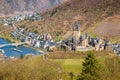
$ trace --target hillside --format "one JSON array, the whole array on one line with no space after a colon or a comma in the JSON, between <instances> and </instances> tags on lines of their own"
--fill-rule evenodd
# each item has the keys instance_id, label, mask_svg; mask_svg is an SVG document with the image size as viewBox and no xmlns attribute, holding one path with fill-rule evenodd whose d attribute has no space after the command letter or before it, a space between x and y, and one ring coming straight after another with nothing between
<instances>
[{"instance_id":1,"label":"hillside","mask_svg":"<svg viewBox=\"0 0 120 80\"><path fill-rule=\"evenodd\" d=\"M119 31L120 33L120 23L118 22L101 22L97 28L95 29L95 33L99 35L113 36L120 36Z\"/></svg>"},{"instance_id":2,"label":"hillside","mask_svg":"<svg viewBox=\"0 0 120 80\"><path fill-rule=\"evenodd\" d=\"M95 32L97 28L98 27L100 26L101 22L105 22L109 23L113 22L118 23L118 27L120 24L120 4L119 6L120 2L119 0L109 0L111 1L105 0L95 0L97 1L91 0L66 0L63 3L52 8L51 8L41 14L46 18L44 20L36 21L33 22L29 21L22 21L22 22L18 24L18 27L22 25L26 27L26 29L32 32L36 31L37 30L40 34L46 32L46 31L50 32L55 41L63 38L67 35L67 36L70 35L66 33L72 32L71 31L73 26L76 21L80 24L82 33L87 33L92 36L94 37L99 36L102 36L104 38L107 36L103 34L101 35L99 35L99 33L96 34ZM110 34L112 34L110 30L107 30L107 27L109 27L109 25L106 25L106 29L108 34L109 32L108 36L112 36L109 38L114 42L120 42L120 38L118 34L120 34L120 28L117 28L117 30L118 32L113 35ZM101 30L96 32L102 32L101 29L98 28L98 29ZM116 32L116 29L112 31ZM113 41L116 40L117 38L117 41ZM111 26L113 27L115 26ZM111 28L113 29L115 28Z\"/></svg>"},{"instance_id":3,"label":"hillside","mask_svg":"<svg viewBox=\"0 0 120 80\"><path fill-rule=\"evenodd\" d=\"M17 14L29 13L35 11L39 11L37 12L41 11L41 12L54 6L59 4L63 2L65 0L1 0L0 5L0 14L2 15L3 14L7 15L10 14L14 14L12 13Z\"/></svg>"},{"instance_id":4,"label":"hillside","mask_svg":"<svg viewBox=\"0 0 120 80\"><path fill-rule=\"evenodd\" d=\"M76 20L81 26L83 34L85 32L90 33L95 31L90 29L92 29L94 27L92 26L97 27L96 23L97 24L102 21L103 21L108 18L112 17L112 19L116 19L116 17L114 17L113 16L119 16L120 12L120 1L118 0L109 0L111 1L105 0L95 0L97 1L91 0L67 0L67 1L58 6L48 10L49 11L44 12L43 15L45 18L45 20L41 21L30 22L28 21L21 22L19 25L23 25L31 31L38 30L39 32L39 33L47 31L51 33L56 40L56 38L58 39L62 37L67 31L71 31L72 29L72 27ZM117 19L117 23L118 22L120 21L119 17ZM91 35L96 33L93 33L89 35ZM91 32L89 31L91 30ZM32 25L29 25L30 24Z\"/></svg>"},{"instance_id":5,"label":"hillside","mask_svg":"<svg viewBox=\"0 0 120 80\"><path fill-rule=\"evenodd\" d=\"M13 60L7 60L3 62L4 61L0 61L0 64L3 66L0 66L1 70L0 68L0 80L57 80L59 79L58 75L59 77L59 74L57 70L59 67L57 66L52 65L52 64L50 65L51 62L50 61L46 62L44 60L43 61L41 57L35 57L35 58L27 60L26 59L20 60L11 61Z\"/></svg>"},{"instance_id":6,"label":"hillside","mask_svg":"<svg viewBox=\"0 0 120 80\"><path fill-rule=\"evenodd\" d=\"M75 22L77 21L79 24L81 28L82 34L87 32L90 36L94 37L109 38L111 43L111 41L118 44L120 43L120 0L63 0L67 1L53 7L46 11L41 14L44 18L43 20L38 20L32 21L26 20L22 21L15 26L15 27L19 27L21 26L27 28L24 30L31 32L36 32L40 34L46 32L50 32L54 41L61 40L62 38L66 38L72 35L73 33L73 29L72 31ZM0 61L0 73L0 80L81 80L77 78L83 74L81 73L84 68L84 64L85 60L86 59L93 61L97 61L98 70L97 71L94 67L93 69L89 71L95 72L94 71L98 73L98 77L97 78L91 80L97 80L97 79L104 80L119 80L120 78L120 57L117 57L117 54L115 54L111 51L89 51L85 52L81 51L70 51L68 47L67 46L67 51L65 51L61 49L53 49L53 52L49 52L44 56L43 55L28 59L24 58L22 58L18 60L13 61L9 60L4 61ZM17 0L6 0L12 2L8 5L4 5L9 8L10 12L12 10L20 11L24 10L25 6L17 8L18 6L15 9L16 3L18 3L23 4ZM9 39L11 39L10 32L13 27L3 26L1 22L0 23L0 31L5 30L6 30L5 33L0 32L0 36L2 35ZM30 5L34 5L32 1L41 1L39 0L30 0L26 3L29 3L30 8L28 10L26 7L27 12L28 12L34 8ZM93 53L96 59L97 60L87 58L86 57L88 53ZM95 74L93 72L93 76L91 76L88 74L85 78L91 79L92 78L87 78L89 77L94 77ZM9 7L10 6L14 6L14 9ZM47 57L45 61L45 58L43 61L43 57ZM27 1L25 0L20 0L23 1ZM45 0L40 0L43 1L47 1ZM51 4L55 4L57 3L53 3ZM88 66L90 62L89 61Z\"/></svg>"}]
</instances>

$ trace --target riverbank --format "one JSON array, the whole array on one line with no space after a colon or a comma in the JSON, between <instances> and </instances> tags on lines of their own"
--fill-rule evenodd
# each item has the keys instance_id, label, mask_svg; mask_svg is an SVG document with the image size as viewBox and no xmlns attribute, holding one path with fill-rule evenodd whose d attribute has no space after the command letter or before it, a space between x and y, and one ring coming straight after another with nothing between
<instances>
[{"instance_id":1,"label":"riverbank","mask_svg":"<svg viewBox=\"0 0 120 80\"><path fill-rule=\"evenodd\" d=\"M19 42L21 41L16 38L12 36L10 35L12 34L6 34L2 33L1 35L0 33L0 38L6 39L7 41L11 43ZM41 53L44 53L44 50L41 50L41 48L36 48L30 45L25 44L25 45L22 46L33 49Z\"/></svg>"},{"instance_id":2,"label":"riverbank","mask_svg":"<svg viewBox=\"0 0 120 80\"><path fill-rule=\"evenodd\" d=\"M23 56L30 54L38 55L42 53L43 53L40 49L36 49L32 47L28 46L23 45L25 46L21 45L16 47L16 46L11 45L7 45L5 46L0 48L0 49L4 50L5 54L7 57L12 57L10 56L15 57L19 58L21 55L25 55ZM7 40L3 38L0 38L0 45L5 44L9 44L12 43Z\"/></svg>"},{"instance_id":3,"label":"riverbank","mask_svg":"<svg viewBox=\"0 0 120 80\"><path fill-rule=\"evenodd\" d=\"M7 34L3 33L1 35L0 33L0 38L6 39L7 41L12 43L19 42L21 41L16 38L11 36L11 34Z\"/></svg>"},{"instance_id":4,"label":"riverbank","mask_svg":"<svg viewBox=\"0 0 120 80\"><path fill-rule=\"evenodd\" d=\"M40 48L36 48L30 45L25 44L22 46L33 49L41 53L44 53L44 50Z\"/></svg>"}]
</instances>

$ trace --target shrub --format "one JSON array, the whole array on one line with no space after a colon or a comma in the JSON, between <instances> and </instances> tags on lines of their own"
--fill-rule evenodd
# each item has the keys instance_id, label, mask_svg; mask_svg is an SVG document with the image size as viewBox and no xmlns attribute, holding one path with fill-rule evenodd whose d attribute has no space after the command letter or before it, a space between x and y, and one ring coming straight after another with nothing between
<instances>
[{"instance_id":1,"label":"shrub","mask_svg":"<svg viewBox=\"0 0 120 80\"><path fill-rule=\"evenodd\" d=\"M56 9L51 12L50 17L51 17L56 14L57 10Z\"/></svg>"}]
</instances>

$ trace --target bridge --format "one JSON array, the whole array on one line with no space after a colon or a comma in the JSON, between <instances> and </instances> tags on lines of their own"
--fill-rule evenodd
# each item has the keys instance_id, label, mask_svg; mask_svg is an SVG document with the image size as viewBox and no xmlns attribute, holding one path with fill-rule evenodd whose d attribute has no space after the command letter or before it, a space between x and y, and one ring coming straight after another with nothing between
<instances>
[{"instance_id":1,"label":"bridge","mask_svg":"<svg viewBox=\"0 0 120 80\"><path fill-rule=\"evenodd\" d=\"M7 46L17 46L25 44L26 43L22 42L20 43L14 43L4 44L0 45L0 48Z\"/></svg>"},{"instance_id":2,"label":"bridge","mask_svg":"<svg viewBox=\"0 0 120 80\"><path fill-rule=\"evenodd\" d=\"M0 48L7 46L17 46L25 44L25 42L21 42L19 43L15 43L3 44L0 45ZM6 32L7 31L11 29L18 31L15 29L18 27L13 26L15 27L11 27L2 31L0 31L0 33ZM30 37L25 35L19 32L16 32L19 34L25 37L30 38L32 37Z\"/></svg>"}]
</instances>

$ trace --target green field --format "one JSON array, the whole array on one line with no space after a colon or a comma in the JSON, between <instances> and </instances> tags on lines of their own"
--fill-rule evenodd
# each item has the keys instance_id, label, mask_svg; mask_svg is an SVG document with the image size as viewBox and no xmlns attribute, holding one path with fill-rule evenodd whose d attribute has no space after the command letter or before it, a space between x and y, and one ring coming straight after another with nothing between
<instances>
[{"instance_id":1,"label":"green field","mask_svg":"<svg viewBox=\"0 0 120 80\"><path fill-rule=\"evenodd\" d=\"M84 61L83 57L82 59L52 59L52 62L54 62L62 66L63 70L63 79L65 80L69 80L70 78L69 72L70 74L71 72L75 75L74 79L76 80L76 76L80 74L82 70L82 62ZM100 57L98 57L97 59L100 64L103 64L102 66L106 65L104 63L105 59L106 58Z\"/></svg>"},{"instance_id":2,"label":"green field","mask_svg":"<svg viewBox=\"0 0 120 80\"><path fill-rule=\"evenodd\" d=\"M64 71L69 73L72 72L77 74L81 72L83 59L55 59L57 60L52 60L55 62L60 64L61 65L62 65Z\"/></svg>"},{"instance_id":3,"label":"green field","mask_svg":"<svg viewBox=\"0 0 120 80\"><path fill-rule=\"evenodd\" d=\"M83 59L53 59L52 61L57 63L61 65L65 73L66 72L68 73L73 72L75 74L79 74L81 72L82 68L82 62L85 60ZM98 57L97 59L100 64L103 64L105 59L106 58Z\"/></svg>"}]
</instances>

